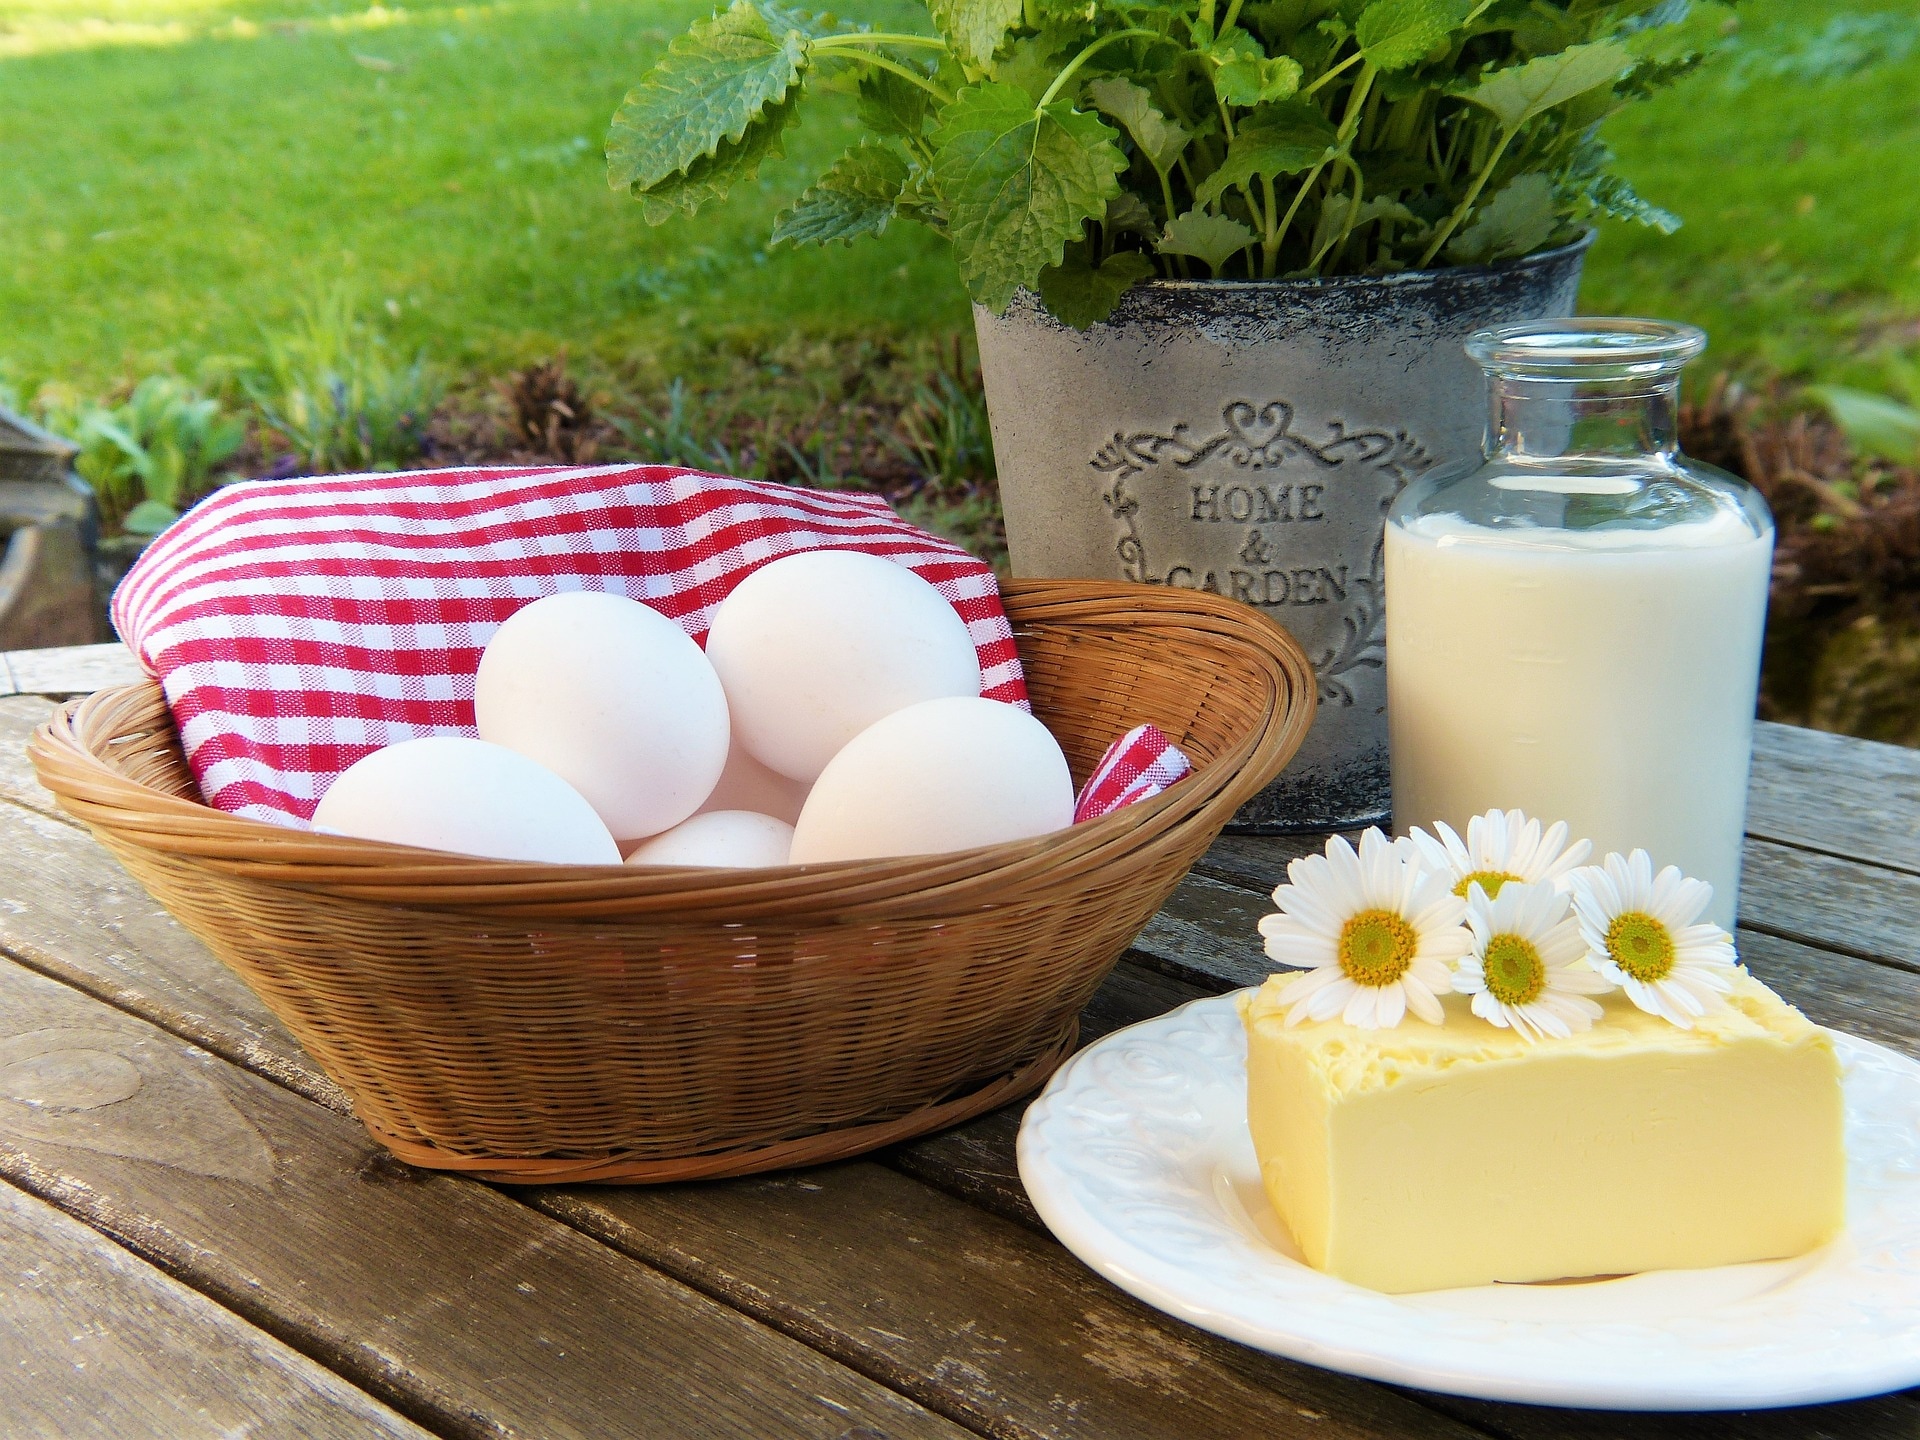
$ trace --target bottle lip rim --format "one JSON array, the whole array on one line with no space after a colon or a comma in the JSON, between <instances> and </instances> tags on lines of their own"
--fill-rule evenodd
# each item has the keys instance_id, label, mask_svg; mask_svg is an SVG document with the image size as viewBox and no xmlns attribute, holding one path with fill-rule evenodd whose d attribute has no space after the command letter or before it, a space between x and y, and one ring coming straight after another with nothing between
<instances>
[{"instance_id":1,"label":"bottle lip rim","mask_svg":"<svg viewBox=\"0 0 1920 1440\"><path fill-rule=\"evenodd\" d=\"M1698 327L1684 323L1628 317L1590 317L1579 316L1498 326L1474 332L1464 344L1469 355L1488 370L1505 375L1629 379L1677 371L1705 350L1708 336Z\"/></svg>"}]
</instances>

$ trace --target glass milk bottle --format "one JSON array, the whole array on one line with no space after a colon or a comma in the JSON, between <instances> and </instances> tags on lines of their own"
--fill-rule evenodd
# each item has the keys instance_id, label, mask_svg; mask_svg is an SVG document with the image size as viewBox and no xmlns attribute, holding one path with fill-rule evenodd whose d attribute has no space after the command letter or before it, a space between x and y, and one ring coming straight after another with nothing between
<instances>
[{"instance_id":1,"label":"glass milk bottle","mask_svg":"<svg viewBox=\"0 0 1920 1440\"><path fill-rule=\"evenodd\" d=\"M1388 703L1395 830L1442 820L1463 833L1469 816L1514 807L1592 839L1596 855L1638 847L1714 886L1708 920L1733 926L1774 525L1763 500L1746 482L1680 454L1676 434L1680 369L1706 345L1698 328L1650 321L1582 318L1503 327L1473 335L1466 348L1490 375L1491 407L1484 462L1419 478L1391 506L1385 533Z\"/></svg>"}]
</instances>

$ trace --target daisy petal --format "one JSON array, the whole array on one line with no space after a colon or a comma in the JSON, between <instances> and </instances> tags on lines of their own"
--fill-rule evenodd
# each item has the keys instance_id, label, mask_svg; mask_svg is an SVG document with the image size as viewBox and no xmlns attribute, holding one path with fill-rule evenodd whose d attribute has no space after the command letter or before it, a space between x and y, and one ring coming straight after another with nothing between
<instances>
[{"instance_id":1,"label":"daisy petal","mask_svg":"<svg viewBox=\"0 0 1920 1440\"><path fill-rule=\"evenodd\" d=\"M1401 982L1406 1007L1418 1018L1427 1023L1437 1025L1445 1022L1445 1012L1437 996L1427 985L1410 978Z\"/></svg>"}]
</instances>

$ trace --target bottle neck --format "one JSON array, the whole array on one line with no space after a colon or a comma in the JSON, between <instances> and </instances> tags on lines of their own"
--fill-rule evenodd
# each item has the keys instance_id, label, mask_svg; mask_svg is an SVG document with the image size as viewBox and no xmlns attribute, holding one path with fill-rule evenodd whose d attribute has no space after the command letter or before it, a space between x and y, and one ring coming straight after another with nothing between
<instances>
[{"instance_id":1,"label":"bottle neck","mask_svg":"<svg viewBox=\"0 0 1920 1440\"><path fill-rule=\"evenodd\" d=\"M1614 380L1584 380L1492 377L1487 456L1520 461L1671 457L1678 452L1679 375L1675 374Z\"/></svg>"}]
</instances>

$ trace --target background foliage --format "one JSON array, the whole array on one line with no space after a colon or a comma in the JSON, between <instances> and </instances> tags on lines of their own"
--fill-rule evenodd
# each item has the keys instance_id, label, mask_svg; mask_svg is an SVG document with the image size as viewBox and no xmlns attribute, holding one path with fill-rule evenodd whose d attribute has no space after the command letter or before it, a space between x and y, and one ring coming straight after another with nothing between
<instances>
[{"instance_id":1,"label":"background foliage","mask_svg":"<svg viewBox=\"0 0 1920 1440\"><path fill-rule=\"evenodd\" d=\"M424 351L451 374L499 373L566 348L578 363L718 380L711 344L791 334L927 336L967 325L966 297L943 245L916 227L896 225L858 252L765 246L776 215L861 134L851 99L828 95L787 137L787 155L712 214L651 229L631 200L607 190L599 144L630 83L705 6L657 0L562 0L363 9L287 0L0 0L0 145L0 371L27 395L49 379L97 394L156 369L194 375L208 357L256 358L264 333L295 328L303 302L346 276L403 357ZM1880 348L1903 341L1920 305L1920 52L1909 43L1920 23L1905 0L1747 0L1728 56L1671 92L1608 122L1620 170L1644 196L1686 213L1687 226L1670 238L1608 222L1586 268L1586 308L1694 319L1713 334L1710 368L1874 382ZM915 10L862 3L862 18L902 25ZM1853 69L1868 20L1881 33L1866 69Z\"/></svg>"},{"instance_id":2,"label":"background foliage","mask_svg":"<svg viewBox=\"0 0 1920 1440\"><path fill-rule=\"evenodd\" d=\"M774 241L816 244L880 234L898 217L947 235L972 297L999 312L1021 286L1038 290L1055 315L1080 328L1105 317L1125 288L1145 277L1275 278L1498 262L1570 240L1596 216L1673 230L1678 222L1620 178L1595 130L1610 114L1691 74L1734 17L1716 0L927 0L937 34L856 26L760 0L734 0L730 8L694 24L626 97L607 134L609 182L632 192L655 224L722 200L776 154L808 95L831 88L853 95L869 137L840 156L776 223Z\"/></svg>"},{"instance_id":3,"label":"background foliage","mask_svg":"<svg viewBox=\"0 0 1920 1440\"><path fill-rule=\"evenodd\" d=\"M782 138L786 152L713 212L649 228L639 205L607 188L598 139L624 92L706 6L681 0L510 0L362 8L332 0L0 0L0 397L86 437L108 513L139 530L230 474L291 473L319 452L266 423L289 391L343 397L340 456L374 436L375 463L666 457L800 483L862 486L992 558L1003 553L965 290L945 241L897 223L856 251L765 244L777 217L864 134L853 95L823 94ZM1688 221L1671 237L1605 220L1587 264L1581 302L1590 313L1647 313L1703 323L1714 346L1691 373L1687 449L1760 482L1782 523L1762 704L1770 716L1920 745L1920 458L1904 448L1920 421L1920 18L1909 0L1741 0L1738 27L1707 69L1607 122L1621 175ZM925 11L886 0L858 0L861 22L898 28ZM377 417L416 415L444 382L425 433ZM345 328L324 320L336 292L358 302Z\"/></svg>"}]
</instances>

